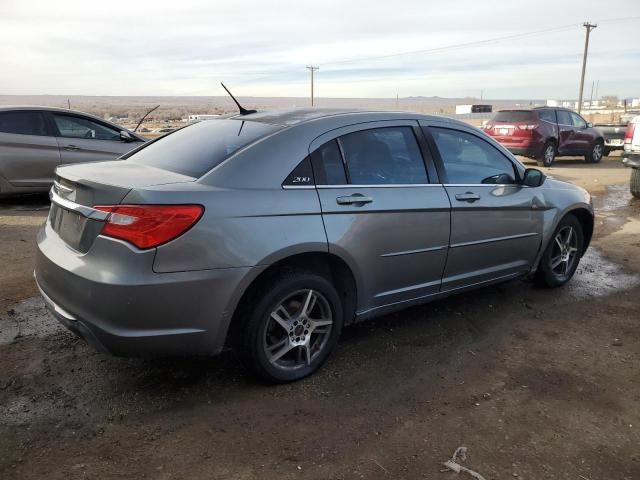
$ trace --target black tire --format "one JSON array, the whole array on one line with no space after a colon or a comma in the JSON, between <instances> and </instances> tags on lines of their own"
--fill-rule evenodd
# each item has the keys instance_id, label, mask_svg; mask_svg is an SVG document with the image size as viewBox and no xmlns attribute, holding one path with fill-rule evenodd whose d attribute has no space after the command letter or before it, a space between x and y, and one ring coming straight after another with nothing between
<instances>
[{"instance_id":1,"label":"black tire","mask_svg":"<svg viewBox=\"0 0 640 480\"><path fill-rule=\"evenodd\" d=\"M578 266L583 251L584 241L584 236L581 224L574 215L568 213L560 222L549 241L540 261L538 268L535 275L535 281L537 285L550 288L558 287L567 283L573 276ZM572 259L571 264L562 265L554 266L558 259L564 258L561 248L556 240L559 234L561 235L569 229L573 229L576 241L573 245L575 256L570 258Z\"/></svg>"},{"instance_id":2,"label":"black tire","mask_svg":"<svg viewBox=\"0 0 640 480\"><path fill-rule=\"evenodd\" d=\"M541 166L550 167L553 163L557 154L556 149L556 144L552 141L547 141L545 144L539 157L537 160L538 165Z\"/></svg>"},{"instance_id":3,"label":"black tire","mask_svg":"<svg viewBox=\"0 0 640 480\"><path fill-rule=\"evenodd\" d=\"M630 184L630 190L632 195L636 198L640 198L640 169L633 168L631 169Z\"/></svg>"},{"instance_id":4,"label":"black tire","mask_svg":"<svg viewBox=\"0 0 640 480\"><path fill-rule=\"evenodd\" d=\"M280 273L270 278L268 283L265 282L252 298L247 299L240 317L241 326L236 332L236 344L244 364L258 378L269 383L284 383L299 380L317 371L336 347L343 327L343 311L340 297L332 283L324 277L313 272L295 270ZM330 309L332 323L317 350L309 354L310 362L305 357L302 365L294 365L300 360L299 354L306 357L306 353L311 351L302 346L291 347L293 340L305 337L288 336L286 330L273 319L274 310L288 299L293 297L292 303L299 292L316 292L318 296L313 308L320 308L323 304L325 310ZM284 347L290 347L289 351L276 362L293 361L292 367L280 366L270 361L267 342L272 336L271 331L275 329L284 338L274 341L273 347L281 341L285 343ZM313 341L313 330L307 335L310 345ZM295 315L291 315L291 328L294 320ZM304 309L301 298L298 306ZM301 330L298 334L303 335L307 333ZM303 323L299 320L296 329ZM276 354L277 348L271 351ZM286 361L290 357L296 357Z\"/></svg>"},{"instance_id":5,"label":"black tire","mask_svg":"<svg viewBox=\"0 0 640 480\"><path fill-rule=\"evenodd\" d=\"M585 156L585 161L588 163L598 163L603 158L604 150L604 146L602 141L598 140L592 145L590 150Z\"/></svg>"}]
</instances>

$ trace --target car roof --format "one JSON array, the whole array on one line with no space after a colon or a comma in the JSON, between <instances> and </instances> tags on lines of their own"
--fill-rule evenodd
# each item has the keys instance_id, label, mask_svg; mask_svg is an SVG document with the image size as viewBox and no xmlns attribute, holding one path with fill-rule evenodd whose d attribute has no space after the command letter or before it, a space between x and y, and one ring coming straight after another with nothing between
<instances>
[{"instance_id":1,"label":"car roof","mask_svg":"<svg viewBox=\"0 0 640 480\"><path fill-rule=\"evenodd\" d=\"M400 120L404 119L419 120L428 120L458 124L468 126L463 122L443 116L429 115L414 112L400 111L381 111L358 109L318 108L300 108L267 110L244 115L233 115L228 119L252 121L288 127L292 127L322 120L334 120L338 123L348 124L352 119L355 123L383 120Z\"/></svg>"}]
</instances>

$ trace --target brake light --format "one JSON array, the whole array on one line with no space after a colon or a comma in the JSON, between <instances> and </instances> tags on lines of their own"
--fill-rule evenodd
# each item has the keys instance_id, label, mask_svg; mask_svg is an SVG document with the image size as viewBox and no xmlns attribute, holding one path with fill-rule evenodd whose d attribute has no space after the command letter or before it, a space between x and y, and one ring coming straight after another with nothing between
<instances>
[{"instance_id":1,"label":"brake light","mask_svg":"<svg viewBox=\"0 0 640 480\"><path fill-rule=\"evenodd\" d=\"M105 206L94 206L95 209L110 213L100 234L126 241L141 249L147 249L159 246L172 240L183 234L199 220L203 213L204 207L197 205L110 205Z\"/></svg>"},{"instance_id":2,"label":"brake light","mask_svg":"<svg viewBox=\"0 0 640 480\"><path fill-rule=\"evenodd\" d=\"M539 126L536 124L518 124L517 127L522 130L533 130L537 128Z\"/></svg>"},{"instance_id":3,"label":"brake light","mask_svg":"<svg viewBox=\"0 0 640 480\"><path fill-rule=\"evenodd\" d=\"M631 122L630 124L629 122L624 138L624 143L627 144L631 144L633 139L636 125L635 123Z\"/></svg>"}]
</instances>

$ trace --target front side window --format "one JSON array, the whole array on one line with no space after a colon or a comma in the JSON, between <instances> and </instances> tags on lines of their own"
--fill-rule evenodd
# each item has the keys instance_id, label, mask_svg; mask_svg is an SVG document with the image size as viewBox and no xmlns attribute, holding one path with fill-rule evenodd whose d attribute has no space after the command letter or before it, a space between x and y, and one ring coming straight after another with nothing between
<instances>
[{"instance_id":1,"label":"front side window","mask_svg":"<svg viewBox=\"0 0 640 480\"><path fill-rule=\"evenodd\" d=\"M583 118L578 115L574 113L569 114L571 115L573 126L577 128L578 129L583 129L587 126L586 122Z\"/></svg>"},{"instance_id":2,"label":"front side window","mask_svg":"<svg viewBox=\"0 0 640 480\"><path fill-rule=\"evenodd\" d=\"M61 136L64 137L103 140L120 140L120 132L116 130L93 121L84 118L67 115L57 114L53 114L54 119Z\"/></svg>"},{"instance_id":3,"label":"front side window","mask_svg":"<svg viewBox=\"0 0 640 480\"><path fill-rule=\"evenodd\" d=\"M411 127L386 127L382 128L359 131L342 136L339 140L342 148L351 183L363 185L390 184L423 184L428 182L425 166L415 135Z\"/></svg>"},{"instance_id":4,"label":"front side window","mask_svg":"<svg viewBox=\"0 0 640 480\"><path fill-rule=\"evenodd\" d=\"M494 147L487 142L474 135L461 131L443 128L429 127L441 156L448 183L453 184L510 184L515 183L515 171L512 162Z\"/></svg>"},{"instance_id":5,"label":"front side window","mask_svg":"<svg viewBox=\"0 0 640 480\"><path fill-rule=\"evenodd\" d=\"M44 117L40 112L34 111L10 111L8 112L0 112L0 132L15 134L45 136L48 134Z\"/></svg>"},{"instance_id":6,"label":"front side window","mask_svg":"<svg viewBox=\"0 0 640 480\"><path fill-rule=\"evenodd\" d=\"M574 125L570 114L568 111L558 110L557 112L558 124L563 125L570 126Z\"/></svg>"}]
</instances>

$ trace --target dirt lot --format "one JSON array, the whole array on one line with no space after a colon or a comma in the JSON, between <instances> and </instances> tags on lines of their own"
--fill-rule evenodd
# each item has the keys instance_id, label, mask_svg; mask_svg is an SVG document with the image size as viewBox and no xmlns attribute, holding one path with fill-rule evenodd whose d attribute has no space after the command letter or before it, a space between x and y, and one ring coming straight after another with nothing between
<instances>
[{"instance_id":1,"label":"dirt lot","mask_svg":"<svg viewBox=\"0 0 640 480\"><path fill-rule=\"evenodd\" d=\"M214 359L145 360L118 359L96 353L45 315L31 280L35 231L47 214L44 198L4 201L0 206L0 304L0 479L206 478L236 479L341 478L445 479L459 477L441 466L459 445L468 447L466 465L489 479L640 479L640 372L640 205L628 196L628 173L614 156L595 166L562 159L549 173L582 184L594 194L598 213L595 240L571 284L561 290L540 290L524 279L480 290L348 328L335 355L320 373L300 383L270 388L252 383L230 353Z\"/></svg>"}]
</instances>

